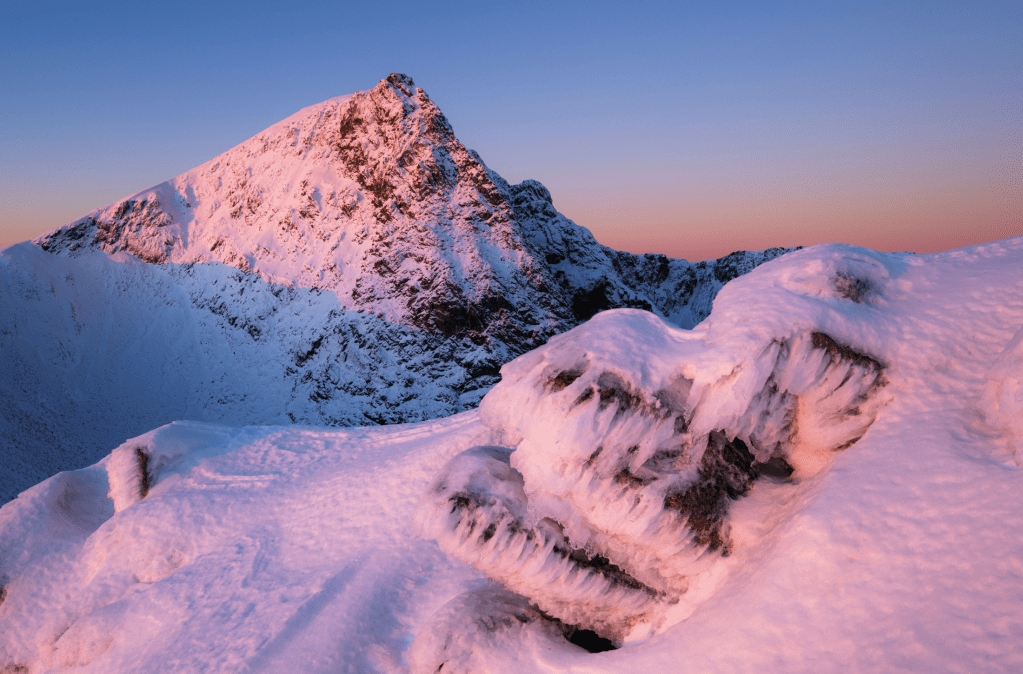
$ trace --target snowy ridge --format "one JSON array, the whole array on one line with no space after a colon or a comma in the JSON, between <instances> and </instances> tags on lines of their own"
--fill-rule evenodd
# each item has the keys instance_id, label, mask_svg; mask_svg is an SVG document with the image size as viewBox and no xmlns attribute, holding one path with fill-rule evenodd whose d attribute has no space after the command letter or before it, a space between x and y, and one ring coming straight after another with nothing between
<instances>
[{"instance_id":1,"label":"snowy ridge","mask_svg":"<svg viewBox=\"0 0 1023 674\"><path fill-rule=\"evenodd\" d=\"M936 255L894 255L834 244L788 254L724 286L710 318L691 331L679 330L642 311L610 311L513 362L479 409L419 424L341 429L288 426L234 428L204 423L173 423L124 443L99 464L50 477L0 509L0 672L59 672L425 672L746 672L949 671L1015 673L1022 669L1023 474L1008 453L1018 439L1013 422L1023 308L1023 237ZM653 513L673 488L700 484L700 470L674 461L687 455L701 467L710 455L719 469L705 484L743 485L746 462L760 471L742 494L717 493L720 548L707 543L681 560L656 556L675 541L696 537L692 509L674 539L631 529L624 498L587 502L586 484L644 498ZM418 535L420 529L511 587L503 587ZM685 450L664 464L637 456L668 442ZM621 382L600 410L601 375L612 369ZM585 634L586 623L620 640L617 651ZM537 580L563 595L548 604ZM605 591L619 593L620 603L600 605ZM586 467L598 438L606 448ZM811 411L792 399L818 399ZM587 387L593 394L572 408Z\"/></svg>"},{"instance_id":2,"label":"snowy ridge","mask_svg":"<svg viewBox=\"0 0 1023 674\"><path fill-rule=\"evenodd\" d=\"M277 286L218 263L203 265L153 265L91 253L70 259L50 256L35 246L24 244L0 252L0 336L6 365L0 372L0 432L7 459L0 468L0 494L6 499L57 472L83 466L127 438L176 418L244 425L298 423L351 426L424 420L458 412L478 400L491 380L479 377L515 355L502 349L485 350L470 343L400 327L370 314L340 309L332 292Z\"/></svg>"},{"instance_id":3,"label":"snowy ridge","mask_svg":"<svg viewBox=\"0 0 1023 674\"><path fill-rule=\"evenodd\" d=\"M459 142L437 106L405 76L395 74L370 90L312 105L193 170L93 213L34 241L0 251L0 345L12 365L0 373L0 452L11 458L0 468L0 503L54 472L86 466L122 440L178 418L241 425L296 423L335 426L422 421L471 409L498 379L499 366L603 310L626 306L647 308L683 327L692 327L710 312L712 299L725 282L783 253L784 249L735 253L717 261L693 263L653 255L637 256L610 250L555 210L548 190L534 180L511 186Z\"/></svg>"}]
</instances>

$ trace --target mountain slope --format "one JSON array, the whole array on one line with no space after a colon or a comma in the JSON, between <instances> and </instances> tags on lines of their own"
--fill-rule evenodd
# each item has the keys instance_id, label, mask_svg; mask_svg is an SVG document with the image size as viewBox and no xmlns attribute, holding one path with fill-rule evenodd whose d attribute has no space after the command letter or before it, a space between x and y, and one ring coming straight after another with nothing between
<instances>
[{"instance_id":1,"label":"mountain slope","mask_svg":"<svg viewBox=\"0 0 1023 674\"><path fill-rule=\"evenodd\" d=\"M336 426L419 421L471 409L497 380L500 365L601 311L617 307L643 307L688 328L709 314L713 297L725 282L786 251L738 252L720 260L693 264L656 255L637 256L609 249L555 210L548 190L534 180L511 186L457 140L448 122L426 94L404 75L392 75L372 89L311 106L191 171L104 208L26 244L0 251L0 349L15 366L0 371L0 453L12 457L0 471L0 503L54 472L88 465L114 444L162 423L184 419L234 424L295 423ZM93 348L109 334L121 336L118 348Z\"/></svg>"}]
</instances>

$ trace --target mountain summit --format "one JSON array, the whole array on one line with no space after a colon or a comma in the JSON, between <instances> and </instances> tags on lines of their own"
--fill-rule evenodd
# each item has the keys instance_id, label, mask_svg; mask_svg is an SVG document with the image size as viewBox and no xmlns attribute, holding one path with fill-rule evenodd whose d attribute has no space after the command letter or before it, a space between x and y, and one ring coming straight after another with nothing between
<instances>
[{"instance_id":1,"label":"mountain summit","mask_svg":"<svg viewBox=\"0 0 1023 674\"><path fill-rule=\"evenodd\" d=\"M10 459L0 470L0 502L57 471L88 465L128 437L177 419L244 425L299 423L330 426L400 423L442 417L472 408L499 379L500 366L608 308L640 307L687 329L709 315L713 298L725 282L786 251L737 252L716 261L692 264L660 255L634 255L602 247L591 234L556 211L547 188L533 180L511 186L457 139L450 124L430 98L405 75L392 74L371 89L308 107L195 169L103 208L33 241L0 252L0 343L7 363L0 375L0 451Z\"/></svg>"}]
</instances>

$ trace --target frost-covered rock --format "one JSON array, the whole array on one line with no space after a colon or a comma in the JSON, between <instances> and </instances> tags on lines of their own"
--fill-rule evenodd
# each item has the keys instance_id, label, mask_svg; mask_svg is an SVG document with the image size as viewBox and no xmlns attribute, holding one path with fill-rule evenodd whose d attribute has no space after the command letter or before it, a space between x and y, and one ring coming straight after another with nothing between
<instances>
[{"instance_id":1,"label":"frost-covered rock","mask_svg":"<svg viewBox=\"0 0 1023 674\"><path fill-rule=\"evenodd\" d=\"M509 466L510 451L499 447L481 447L468 450L448 462L432 485L419 513L421 532L440 541L446 551L479 568L514 591L528 596L544 611L572 625L581 625L604 635L621 638L622 631L650 613L664 593L639 582L603 557L589 553L566 538L562 525L552 518L532 516L523 487L522 474Z\"/></svg>"},{"instance_id":2,"label":"frost-covered rock","mask_svg":"<svg viewBox=\"0 0 1023 674\"><path fill-rule=\"evenodd\" d=\"M788 269L772 276L790 295L784 310L761 307L768 327L744 325L746 299L703 329L681 331L648 312L625 309L606 312L502 368L503 379L481 402L480 416L509 449L477 448L455 458L441 471L423 503L424 533L437 539L445 550L527 597L547 613L621 644L640 625L658 625L693 585L713 577L715 564L735 550L730 534L730 506L763 479L797 485L822 473L836 453L852 447L868 430L885 400L886 368L882 358L823 331L816 304L825 293L849 308L887 293L887 271L866 255L820 256L795 275ZM787 327L769 319L785 317Z\"/></svg>"},{"instance_id":3,"label":"frost-covered rock","mask_svg":"<svg viewBox=\"0 0 1023 674\"><path fill-rule=\"evenodd\" d=\"M174 422L132 439L117 448L104 460L109 488L108 494L116 513L144 499L152 488L172 475L185 473L203 461L227 452L238 446L239 442L249 439L249 435L221 427L191 422Z\"/></svg>"},{"instance_id":4,"label":"frost-covered rock","mask_svg":"<svg viewBox=\"0 0 1023 674\"><path fill-rule=\"evenodd\" d=\"M477 674L481 672L517 674L525 668L532 668L539 659L549 666L564 667L585 651L565 639L573 633L566 626L535 608L523 597L491 585L463 594L447 603L430 618L429 626L417 636L408 653L410 674Z\"/></svg>"}]
</instances>

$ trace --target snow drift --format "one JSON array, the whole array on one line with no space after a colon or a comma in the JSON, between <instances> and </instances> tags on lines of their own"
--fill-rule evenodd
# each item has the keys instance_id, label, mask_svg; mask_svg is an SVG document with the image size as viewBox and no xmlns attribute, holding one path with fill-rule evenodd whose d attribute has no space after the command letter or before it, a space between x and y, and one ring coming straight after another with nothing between
<instances>
[{"instance_id":1,"label":"snow drift","mask_svg":"<svg viewBox=\"0 0 1023 674\"><path fill-rule=\"evenodd\" d=\"M1010 341L987 373L980 408L981 413L990 428L994 431L1005 448L1004 456L1006 461L1017 466L1023 466L1023 326Z\"/></svg>"}]
</instances>

